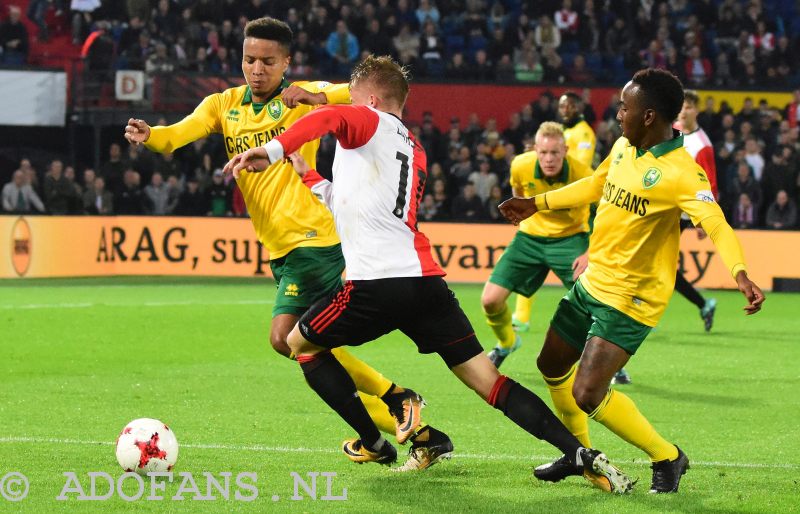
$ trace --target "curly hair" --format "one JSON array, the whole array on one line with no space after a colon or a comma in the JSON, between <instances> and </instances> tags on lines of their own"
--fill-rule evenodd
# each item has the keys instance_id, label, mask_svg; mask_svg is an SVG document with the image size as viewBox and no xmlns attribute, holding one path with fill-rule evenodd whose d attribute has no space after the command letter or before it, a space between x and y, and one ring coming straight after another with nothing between
<instances>
[{"instance_id":1,"label":"curly hair","mask_svg":"<svg viewBox=\"0 0 800 514\"><path fill-rule=\"evenodd\" d=\"M248 22L245 26L244 33L245 38L252 37L252 38L276 41L288 54L293 42L293 33L290 27L285 22L269 17L263 17Z\"/></svg>"},{"instance_id":2,"label":"curly hair","mask_svg":"<svg viewBox=\"0 0 800 514\"><path fill-rule=\"evenodd\" d=\"M645 107L654 109L666 122L672 123L681 111L684 100L684 91L682 83L675 75L668 71L661 69L648 68L636 72L630 82L637 85L643 94Z\"/></svg>"}]
</instances>

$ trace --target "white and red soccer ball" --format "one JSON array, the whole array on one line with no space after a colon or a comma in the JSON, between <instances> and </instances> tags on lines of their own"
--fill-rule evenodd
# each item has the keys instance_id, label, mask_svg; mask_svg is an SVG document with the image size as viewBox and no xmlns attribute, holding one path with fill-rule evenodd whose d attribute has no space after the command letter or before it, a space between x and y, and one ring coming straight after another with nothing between
<instances>
[{"instance_id":1,"label":"white and red soccer ball","mask_svg":"<svg viewBox=\"0 0 800 514\"><path fill-rule=\"evenodd\" d=\"M136 472L142 475L152 472L164 472L172 470L177 460L179 447L175 434L161 421L149 418L141 418L132 421L125 426L117 439L116 448L117 461L126 472Z\"/></svg>"}]
</instances>

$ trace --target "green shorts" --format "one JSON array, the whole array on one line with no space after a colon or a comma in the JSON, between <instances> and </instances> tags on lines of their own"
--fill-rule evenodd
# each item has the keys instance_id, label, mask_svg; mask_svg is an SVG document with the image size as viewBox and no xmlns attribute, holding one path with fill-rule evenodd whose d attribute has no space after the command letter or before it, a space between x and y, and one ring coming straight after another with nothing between
<instances>
[{"instance_id":1,"label":"green shorts","mask_svg":"<svg viewBox=\"0 0 800 514\"><path fill-rule=\"evenodd\" d=\"M524 296L531 296L541 287L549 271L553 271L568 289L574 285L572 265L575 259L587 251L588 245L588 234L582 233L562 238L548 238L534 236L518 231L498 262L488 281Z\"/></svg>"},{"instance_id":2,"label":"green shorts","mask_svg":"<svg viewBox=\"0 0 800 514\"><path fill-rule=\"evenodd\" d=\"M327 296L338 289L341 285L341 277L345 267L345 263L340 244L324 247L298 247L291 251L283 257L270 261L270 267L277 285L277 294L272 313L273 317L282 314L291 314L301 316L313 304L319 299Z\"/></svg>"},{"instance_id":3,"label":"green shorts","mask_svg":"<svg viewBox=\"0 0 800 514\"><path fill-rule=\"evenodd\" d=\"M571 290L561 300L551 322L551 327L572 346L583 352L586 341L595 335L620 347L630 354L634 354L652 329L616 309L601 302L590 295L578 280Z\"/></svg>"}]
</instances>

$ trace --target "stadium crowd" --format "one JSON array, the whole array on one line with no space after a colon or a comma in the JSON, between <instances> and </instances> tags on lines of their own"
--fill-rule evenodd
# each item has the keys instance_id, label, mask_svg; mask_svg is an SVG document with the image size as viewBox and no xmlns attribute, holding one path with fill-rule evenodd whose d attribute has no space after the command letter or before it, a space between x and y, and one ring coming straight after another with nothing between
<instances>
[{"instance_id":1,"label":"stadium crowd","mask_svg":"<svg viewBox=\"0 0 800 514\"><path fill-rule=\"evenodd\" d=\"M54 22L70 20L73 44L83 44L90 67L97 69L132 68L163 74L178 70L239 76L243 27L246 20L269 14L287 21L296 34L289 77L344 77L364 53L391 54L412 68L414 76L456 81L483 80L552 84L623 83L635 69L651 66L670 69L689 86L739 87L753 89L800 84L797 61L800 21L792 2L719 0L657 2L653 0L482 1L422 0L287 1L183 0L81 0L31 0L24 14L38 25L37 39L46 40ZM218 139L209 138L164 156L113 143L99 169L77 169L60 159L46 163L24 158L2 193L2 210L8 212L247 216L243 200L234 183L218 171L226 155ZM732 226L741 227L794 228L797 224L800 88L791 104L781 111L764 102L750 99L739 113L708 99L698 119L715 146L721 201ZM541 122L558 119L555 99L547 92L510 117L503 131L495 119L452 119L448 130L441 132L429 114L412 125L429 156L429 177L419 214L420 220L500 222L497 204L509 194L509 166L513 157L523 151ZM0 28L3 64L25 64L31 36L21 22L22 10L12 5ZM583 114L597 133L596 165L619 136L615 103L599 114L586 101ZM332 162L333 140L324 139L318 165L323 172Z\"/></svg>"}]
</instances>

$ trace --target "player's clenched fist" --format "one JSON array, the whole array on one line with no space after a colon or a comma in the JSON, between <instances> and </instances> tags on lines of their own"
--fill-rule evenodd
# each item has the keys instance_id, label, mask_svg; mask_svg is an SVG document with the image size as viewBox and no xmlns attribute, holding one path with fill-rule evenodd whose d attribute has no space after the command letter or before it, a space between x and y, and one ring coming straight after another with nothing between
<instances>
[{"instance_id":1,"label":"player's clenched fist","mask_svg":"<svg viewBox=\"0 0 800 514\"><path fill-rule=\"evenodd\" d=\"M233 157L225 166L223 170L226 173L231 173L234 177L238 179L241 171L258 172L265 170L271 164L267 155L265 147L256 147L248 150Z\"/></svg>"},{"instance_id":2,"label":"player's clenched fist","mask_svg":"<svg viewBox=\"0 0 800 514\"><path fill-rule=\"evenodd\" d=\"M149 125L145 121L133 118L129 119L126 127L124 136L131 144L136 145L146 142L149 139L151 130Z\"/></svg>"},{"instance_id":3,"label":"player's clenched fist","mask_svg":"<svg viewBox=\"0 0 800 514\"><path fill-rule=\"evenodd\" d=\"M293 108L301 104L312 105L327 104L327 96L323 93L312 93L296 85L291 85L281 92L281 99L287 108Z\"/></svg>"},{"instance_id":4,"label":"player's clenched fist","mask_svg":"<svg viewBox=\"0 0 800 514\"><path fill-rule=\"evenodd\" d=\"M526 219L536 213L537 209L533 198L527 198L513 197L499 204L498 208L503 216L515 225Z\"/></svg>"}]
</instances>

